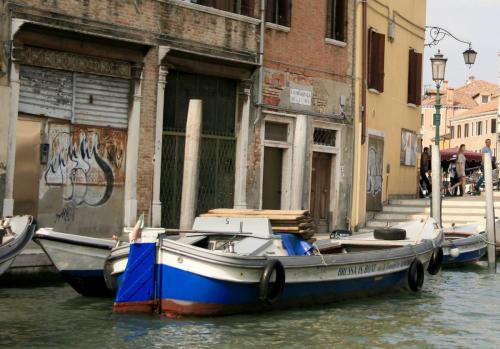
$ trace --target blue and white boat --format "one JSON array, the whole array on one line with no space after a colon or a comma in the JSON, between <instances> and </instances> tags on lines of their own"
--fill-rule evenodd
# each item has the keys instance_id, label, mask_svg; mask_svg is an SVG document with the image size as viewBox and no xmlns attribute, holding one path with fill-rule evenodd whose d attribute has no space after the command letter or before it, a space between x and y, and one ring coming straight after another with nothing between
<instances>
[{"instance_id":1,"label":"blue and white boat","mask_svg":"<svg viewBox=\"0 0 500 349\"><path fill-rule=\"evenodd\" d=\"M443 267L458 266L475 262L485 256L487 249L487 236L481 224L471 224L469 225L448 228L444 230L445 241L442 246L443 250Z\"/></svg>"},{"instance_id":2,"label":"blue and white boat","mask_svg":"<svg viewBox=\"0 0 500 349\"><path fill-rule=\"evenodd\" d=\"M130 244L130 252L114 304L114 312L158 312L168 315L183 315L206 316L241 313L319 304L385 292L396 289L410 289L417 291L422 287L425 268L436 273L440 268L438 258L443 237L442 230L430 219L394 227L406 233L397 240L380 239L384 232L370 233L352 237L322 241L313 246L291 234L274 234L267 218L231 218L199 217L194 221L193 232L185 234L177 240L167 238L163 235L150 234ZM387 238L394 239L393 228L387 230Z\"/></svg>"}]
</instances>

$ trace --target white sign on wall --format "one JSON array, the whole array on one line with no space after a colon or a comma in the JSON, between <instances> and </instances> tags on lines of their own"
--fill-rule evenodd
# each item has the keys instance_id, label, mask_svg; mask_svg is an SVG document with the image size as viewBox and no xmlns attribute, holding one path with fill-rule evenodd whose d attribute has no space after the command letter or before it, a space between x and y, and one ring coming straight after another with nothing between
<instances>
[{"instance_id":1,"label":"white sign on wall","mask_svg":"<svg viewBox=\"0 0 500 349\"><path fill-rule=\"evenodd\" d=\"M312 91L305 90L293 88L290 88L290 102L293 103L302 105L309 106L311 105L312 95Z\"/></svg>"}]
</instances>

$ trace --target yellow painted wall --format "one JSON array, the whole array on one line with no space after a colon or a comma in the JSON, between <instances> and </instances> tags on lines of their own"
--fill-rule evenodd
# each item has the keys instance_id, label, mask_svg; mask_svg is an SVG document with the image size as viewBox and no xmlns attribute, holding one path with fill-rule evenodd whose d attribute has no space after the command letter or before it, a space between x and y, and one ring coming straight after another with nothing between
<instances>
[{"instance_id":1,"label":"yellow painted wall","mask_svg":"<svg viewBox=\"0 0 500 349\"><path fill-rule=\"evenodd\" d=\"M403 129L413 130L418 135L420 127L421 108L408 106L407 101L408 70L409 50L413 47L418 53L423 53L424 45L426 0L368 0L368 28L373 27L378 32L386 35L385 48L385 67L384 92L379 94L367 91L367 106L366 110L367 128L367 138L365 144L361 146L360 134L361 130L360 117L361 90L362 34L362 8L360 3L358 8L357 15L356 66L357 87L356 92L356 122L355 175L352 223L354 227L365 223L366 211L366 158L368 139L368 129L373 129L384 133L383 181L382 200L386 201L389 197L416 195L418 182L418 158L416 166L405 166L400 164L401 133ZM387 35L390 20L395 21L395 39L390 43ZM388 163L390 167L390 174L386 172Z\"/></svg>"}]
</instances>

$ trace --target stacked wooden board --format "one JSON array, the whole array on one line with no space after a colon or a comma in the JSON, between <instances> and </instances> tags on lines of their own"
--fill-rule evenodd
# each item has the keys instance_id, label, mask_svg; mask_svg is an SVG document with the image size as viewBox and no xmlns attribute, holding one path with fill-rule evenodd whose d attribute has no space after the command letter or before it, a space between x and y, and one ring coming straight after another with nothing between
<instances>
[{"instance_id":1,"label":"stacked wooden board","mask_svg":"<svg viewBox=\"0 0 500 349\"><path fill-rule=\"evenodd\" d=\"M206 213L200 215L203 217L262 217L269 218L273 231L274 232L291 233L301 235L304 239L309 240L314 236L314 224L312 218L307 210L264 210L242 209L228 209L220 208L210 210Z\"/></svg>"}]
</instances>

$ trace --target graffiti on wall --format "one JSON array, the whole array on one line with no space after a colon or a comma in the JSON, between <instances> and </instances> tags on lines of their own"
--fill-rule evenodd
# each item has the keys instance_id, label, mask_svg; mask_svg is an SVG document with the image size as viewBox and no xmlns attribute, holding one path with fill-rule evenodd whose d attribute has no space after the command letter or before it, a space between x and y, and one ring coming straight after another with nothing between
<instances>
[{"instance_id":1,"label":"graffiti on wall","mask_svg":"<svg viewBox=\"0 0 500 349\"><path fill-rule=\"evenodd\" d=\"M376 147L370 146L368 152L367 182L367 187L366 191L374 197L381 193L382 189L382 155L380 151L377 151Z\"/></svg>"},{"instance_id":2,"label":"graffiti on wall","mask_svg":"<svg viewBox=\"0 0 500 349\"><path fill-rule=\"evenodd\" d=\"M107 202L112 195L114 186L124 185L125 175L125 163L126 131L116 129L58 124L49 124L49 158L43 179L46 185L53 186L63 186L63 198L66 203L70 202L74 206L86 205L91 206L100 206Z\"/></svg>"}]
</instances>

